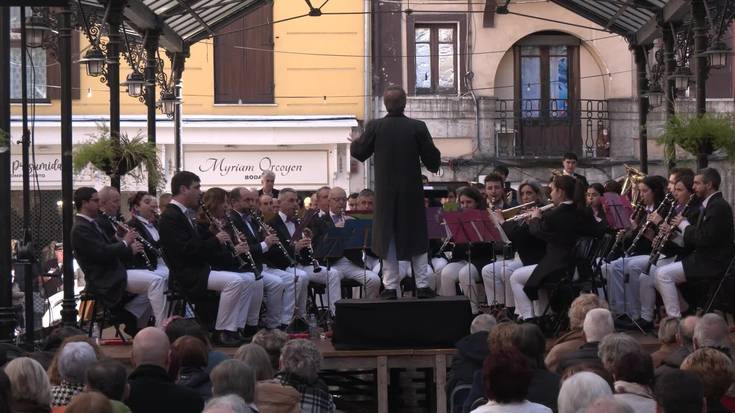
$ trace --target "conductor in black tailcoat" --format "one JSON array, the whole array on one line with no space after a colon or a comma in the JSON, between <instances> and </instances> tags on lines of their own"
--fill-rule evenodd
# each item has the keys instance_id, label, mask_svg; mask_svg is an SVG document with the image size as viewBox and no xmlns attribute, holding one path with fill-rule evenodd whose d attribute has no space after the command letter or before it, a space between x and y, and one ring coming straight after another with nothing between
<instances>
[{"instance_id":1,"label":"conductor in black tailcoat","mask_svg":"<svg viewBox=\"0 0 735 413\"><path fill-rule=\"evenodd\" d=\"M384 93L384 103L388 114L383 118L369 121L362 135L351 143L351 155L362 162L374 154L375 176L375 201L372 241L372 251L384 260L383 277L384 291L381 296L386 299L396 299L399 286L398 260L412 260L418 289L417 296L430 298L436 294L428 287L427 272L427 257L428 243L421 173L421 162L429 171L436 172L440 165L440 152L435 146L425 123L405 116L406 94L399 86L390 86Z\"/></svg>"}]
</instances>

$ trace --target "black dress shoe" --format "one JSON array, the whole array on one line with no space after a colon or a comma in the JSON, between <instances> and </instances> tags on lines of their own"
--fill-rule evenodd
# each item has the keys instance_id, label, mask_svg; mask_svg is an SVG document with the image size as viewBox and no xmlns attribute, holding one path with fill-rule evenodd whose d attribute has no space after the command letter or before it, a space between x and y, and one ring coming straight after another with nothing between
<instances>
[{"instance_id":1,"label":"black dress shoe","mask_svg":"<svg viewBox=\"0 0 735 413\"><path fill-rule=\"evenodd\" d=\"M228 347L238 347L244 343L240 338L237 332L223 330L220 331L216 331L213 338L214 343L219 346Z\"/></svg>"},{"instance_id":2,"label":"black dress shoe","mask_svg":"<svg viewBox=\"0 0 735 413\"><path fill-rule=\"evenodd\" d=\"M654 325L652 321L650 321L640 318L639 317L636 321L637 325L643 330L647 332L652 330L654 329Z\"/></svg>"},{"instance_id":3,"label":"black dress shoe","mask_svg":"<svg viewBox=\"0 0 735 413\"><path fill-rule=\"evenodd\" d=\"M386 289L382 291L380 295L381 299L388 300L396 300L397 298L397 290L393 289Z\"/></svg>"},{"instance_id":4,"label":"black dress shoe","mask_svg":"<svg viewBox=\"0 0 735 413\"><path fill-rule=\"evenodd\" d=\"M302 318L295 318L285 329L286 332L291 334L300 333L304 333L309 331L309 326L307 322Z\"/></svg>"},{"instance_id":5,"label":"black dress shoe","mask_svg":"<svg viewBox=\"0 0 735 413\"><path fill-rule=\"evenodd\" d=\"M424 299L433 298L437 296L436 292L430 288L426 287L421 287L423 288L418 288L416 294L418 299Z\"/></svg>"},{"instance_id":6,"label":"black dress shoe","mask_svg":"<svg viewBox=\"0 0 735 413\"><path fill-rule=\"evenodd\" d=\"M256 326L246 325L245 327L238 332L242 341L247 342L251 341L253 336L257 333L259 329L258 326Z\"/></svg>"}]
</instances>

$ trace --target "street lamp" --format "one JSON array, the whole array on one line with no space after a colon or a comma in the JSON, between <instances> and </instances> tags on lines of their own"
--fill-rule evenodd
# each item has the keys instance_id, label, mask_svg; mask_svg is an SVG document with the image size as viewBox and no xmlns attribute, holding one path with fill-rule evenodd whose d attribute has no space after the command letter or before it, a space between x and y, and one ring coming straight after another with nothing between
<instances>
[{"instance_id":1,"label":"street lamp","mask_svg":"<svg viewBox=\"0 0 735 413\"><path fill-rule=\"evenodd\" d=\"M674 74L669 77L673 78L675 82L675 86L676 90L680 92L684 92L688 88L691 77L691 73L689 69L685 67L680 67L676 69Z\"/></svg>"},{"instance_id":2,"label":"street lamp","mask_svg":"<svg viewBox=\"0 0 735 413\"><path fill-rule=\"evenodd\" d=\"M713 69L720 69L726 67L727 63L727 56L733 52L722 42L717 42L705 52L701 54L705 55L708 59L709 67Z\"/></svg>"},{"instance_id":3,"label":"street lamp","mask_svg":"<svg viewBox=\"0 0 735 413\"><path fill-rule=\"evenodd\" d=\"M47 33L56 33L46 25L45 20L42 16L29 16L26 20L26 43L28 47L35 48L41 47L43 44L43 40Z\"/></svg>"},{"instance_id":4,"label":"street lamp","mask_svg":"<svg viewBox=\"0 0 735 413\"><path fill-rule=\"evenodd\" d=\"M662 105L664 96L664 92L659 85L656 83L652 85L644 96L648 98L650 106L654 108Z\"/></svg>"},{"instance_id":5,"label":"street lamp","mask_svg":"<svg viewBox=\"0 0 735 413\"><path fill-rule=\"evenodd\" d=\"M126 81L121 84L127 86L127 91L129 96L134 97L139 97L143 95L144 87L146 83L144 75L137 71L135 71L127 75Z\"/></svg>"},{"instance_id":6,"label":"street lamp","mask_svg":"<svg viewBox=\"0 0 735 413\"><path fill-rule=\"evenodd\" d=\"M177 105L181 102L180 101L173 92L164 92L159 102L162 112L168 116L173 116Z\"/></svg>"},{"instance_id":7,"label":"street lamp","mask_svg":"<svg viewBox=\"0 0 735 413\"><path fill-rule=\"evenodd\" d=\"M88 76L97 77L103 73L103 67L105 63L105 57L100 50L95 47L91 48L93 49L88 50L85 54L84 58L79 60L80 63L86 63L86 72Z\"/></svg>"}]
</instances>

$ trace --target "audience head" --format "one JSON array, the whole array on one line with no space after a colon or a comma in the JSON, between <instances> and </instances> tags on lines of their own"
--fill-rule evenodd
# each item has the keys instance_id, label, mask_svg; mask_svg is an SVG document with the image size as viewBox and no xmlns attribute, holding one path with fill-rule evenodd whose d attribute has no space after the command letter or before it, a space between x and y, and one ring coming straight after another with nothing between
<instances>
[{"instance_id":1,"label":"audience head","mask_svg":"<svg viewBox=\"0 0 735 413\"><path fill-rule=\"evenodd\" d=\"M618 360L623 356L630 353L639 353L643 351L637 340L624 333L613 333L611 334L607 334L600 342L598 350L598 355L604 367L609 371L614 374L614 370Z\"/></svg>"},{"instance_id":2,"label":"audience head","mask_svg":"<svg viewBox=\"0 0 735 413\"><path fill-rule=\"evenodd\" d=\"M64 411L66 413L114 413L113 407L109 399L102 393L91 391L93 392L82 392L74 396Z\"/></svg>"},{"instance_id":3,"label":"audience head","mask_svg":"<svg viewBox=\"0 0 735 413\"><path fill-rule=\"evenodd\" d=\"M179 338L185 336L191 336L200 339L207 346L208 350L211 346L206 330L194 319L186 318L175 318L166 325L165 332L171 344Z\"/></svg>"},{"instance_id":4,"label":"audience head","mask_svg":"<svg viewBox=\"0 0 735 413\"><path fill-rule=\"evenodd\" d=\"M695 372L676 369L672 369L656 379L655 396L659 410L658 411L662 413L704 413L706 408L703 384L699 376Z\"/></svg>"},{"instance_id":5,"label":"audience head","mask_svg":"<svg viewBox=\"0 0 735 413\"><path fill-rule=\"evenodd\" d=\"M119 362L112 360L102 360L93 364L87 369L86 376L86 390L100 392L110 399L121 401L126 399L128 390L127 375L125 367Z\"/></svg>"},{"instance_id":6,"label":"audience head","mask_svg":"<svg viewBox=\"0 0 735 413\"><path fill-rule=\"evenodd\" d=\"M491 352L484 362L482 373L483 379L484 392L487 398L501 404L515 403L524 401L528 393L528 388L532 378L532 371L525 357L518 351L511 348L505 348L497 350Z\"/></svg>"},{"instance_id":7,"label":"audience head","mask_svg":"<svg viewBox=\"0 0 735 413\"><path fill-rule=\"evenodd\" d=\"M498 351L505 348L511 348L515 346L513 341L517 331L518 331L519 325L513 322L503 322L496 325L490 332L488 336L488 346L491 351Z\"/></svg>"},{"instance_id":8,"label":"audience head","mask_svg":"<svg viewBox=\"0 0 735 413\"><path fill-rule=\"evenodd\" d=\"M677 340L681 346L685 346L690 349L694 348L693 347L693 340L695 328L699 320L699 316L687 316L680 321L679 328L677 335Z\"/></svg>"},{"instance_id":9,"label":"audience head","mask_svg":"<svg viewBox=\"0 0 735 413\"><path fill-rule=\"evenodd\" d=\"M260 345L267 352L274 370L278 370L280 366L280 359L282 348L288 340L288 335L283 331L276 329L270 330L266 329L262 329L253 336L251 343Z\"/></svg>"},{"instance_id":10,"label":"audience head","mask_svg":"<svg viewBox=\"0 0 735 413\"><path fill-rule=\"evenodd\" d=\"M558 413L576 413L581 410L586 408L599 398L612 397L612 391L608 383L598 375L590 372L579 372L564 380L561 386L558 398Z\"/></svg>"},{"instance_id":11,"label":"audience head","mask_svg":"<svg viewBox=\"0 0 735 413\"><path fill-rule=\"evenodd\" d=\"M650 386L653 384L654 374L653 362L651 356L641 350L641 351L626 353L619 357L615 362L612 373L616 381L620 380L631 383L635 383L646 386Z\"/></svg>"},{"instance_id":12,"label":"audience head","mask_svg":"<svg viewBox=\"0 0 735 413\"><path fill-rule=\"evenodd\" d=\"M607 304L605 301L595 294L581 294L573 301L568 312L570 323L570 327L572 330L577 329L582 329L583 324L585 317L590 310L597 308L607 309Z\"/></svg>"},{"instance_id":13,"label":"audience head","mask_svg":"<svg viewBox=\"0 0 735 413\"><path fill-rule=\"evenodd\" d=\"M143 365L153 365L167 369L169 362L170 344L167 335L162 330L153 327L149 327L138 332L134 338L131 355L133 367L137 367Z\"/></svg>"},{"instance_id":14,"label":"audience head","mask_svg":"<svg viewBox=\"0 0 735 413\"><path fill-rule=\"evenodd\" d=\"M10 405L12 396L11 395L11 384L10 380L8 376L4 371L5 370L0 369L0 413L10 413L11 411Z\"/></svg>"},{"instance_id":15,"label":"audience head","mask_svg":"<svg viewBox=\"0 0 735 413\"><path fill-rule=\"evenodd\" d=\"M243 362L254 369L257 381L273 379L274 373L269 356L263 347L257 344L252 343L241 346L234 355L234 359L239 360Z\"/></svg>"},{"instance_id":16,"label":"audience head","mask_svg":"<svg viewBox=\"0 0 735 413\"><path fill-rule=\"evenodd\" d=\"M47 375L40 363L28 357L21 357L13 360L6 364L4 368L5 372L9 379L11 384L11 396L13 400L24 400L47 406L51 403L50 383Z\"/></svg>"},{"instance_id":17,"label":"audience head","mask_svg":"<svg viewBox=\"0 0 735 413\"><path fill-rule=\"evenodd\" d=\"M495 317L491 315L482 313L476 316L473 320L470 326L470 333L473 334L479 332L490 332L497 324Z\"/></svg>"},{"instance_id":18,"label":"audience head","mask_svg":"<svg viewBox=\"0 0 735 413\"><path fill-rule=\"evenodd\" d=\"M732 362L725 354L713 348L702 348L695 351L685 358L680 367L682 370L694 372L698 375L703 384L704 396L709 400L719 400L725 393L732 384L735 371L733 367Z\"/></svg>"},{"instance_id":19,"label":"audience head","mask_svg":"<svg viewBox=\"0 0 735 413\"><path fill-rule=\"evenodd\" d=\"M606 336L614 332L614 326L611 313L606 309L600 308L596 308L587 312L584 319L583 326L584 335L587 342L599 342Z\"/></svg>"},{"instance_id":20,"label":"audience head","mask_svg":"<svg viewBox=\"0 0 735 413\"><path fill-rule=\"evenodd\" d=\"M206 345L199 339L192 336L183 336L174 341L171 347L171 353L170 357L172 365L175 363L177 368L189 368L202 369L206 367L208 363L208 351Z\"/></svg>"},{"instance_id":21,"label":"audience head","mask_svg":"<svg viewBox=\"0 0 735 413\"><path fill-rule=\"evenodd\" d=\"M596 400L589 405L582 413L635 413L633 409L626 403L609 397L603 397Z\"/></svg>"},{"instance_id":22,"label":"audience head","mask_svg":"<svg viewBox=\"0 0 735 413\"><path fill-rule=\"evenodd\" d=\"M53 330L50 334L46 339L43 349L45 351L54 351L61 347L64 340L70 337L75 336L85 335L85 332L75 327L62 326Z\"/></svg>"},{"instance_id":23,"label":"audience head","mask_svg":"<svg viewBox=\"0 0 735 413\"><path fill-rule=\"evenodd\" d=\"M545 368L544 359L546 347L546 340L539 326L530 323L526 323L519 326L514 335L514 346L526 357L529 362L529 367L533 369Z\"/></svg>"},{"instance_id":24,"label":"audience head","mask_svg":"<svg viewBox=\"0 0 735 413\"><path fill-rule=\"evenodd\" d=\"M240 360L226 360L220 363L214 368L210 374L210 379L212 383L212 392L213 396L221 396L229 394L236 394L248 403L253 403L255 396L255 384L256 382L254 370Z\"/></svg>"},{"instance_id":25,"label":"audience head","mask_svg":"<svg viewBox=\"0 0 735 413\"><path fill-rule=\"evenodd\" d=\"M614 379L611 372L605 369L600 363L594 362L583 362L579 363L575 363L564 370L561 375L561 380L562 382L568 378L580 372L589 372L597 375L607 383L612 391L614 388Z\"/></svg>"},{"instance_id":26,"label":"audience head","mask_svg":"<svg viewBox=\"0 0 735 413\"><path fill-rule=\"evenodd\" d=\"M280 359L282 371L300 378L310 385L317 381L321 363L321 355L314 343L308 340L302 339L289 340L284 346Z\"/></svg>"},{"instance_id":27,"label":"audience head","mask_svg":"<svg viewBox=\"0 0 735 413\"><path fill-rule=\"evenodd\" d=\"M251 411L244 400L239 396L232 394L212 398L207 402L202 413L248 413Z\"/></svg>"},{"instance_id":28,"label":"audience head","mask_svg":"<svg viewBox=\"0 0 735 413\"><path fill-rule=\"evenodd\" d=\"M730 352L729 328L727 323L720 315L713 313L709 313L702 316L696 324L694 330L693 341L694 349L698 349L708 347L724 350Z\"/></svg>"},{"instance_id":29,"label":"audience head","mask_svg":"<svg viewBox=\"0 0 735 413\"><path fill-rule=\"evenodd\" d=\"M659 342L663 344L675 344L677 341L677 335L679 332L679 328L680 320L677 318L671 317L667 317L662 319L659 326L658 335Z\"/></svg>"},{"instance_id":30,"label":"audience head","mask_svg":"<svg viewBox=\"0 0 735 413\"><path fill-rule=\"evenodd\" d=\"M83 342L89 344L95 351L96 356L98 360L102 358L103 355L99 347L96 342L85 334L81 335L76 335L65 338L59 349L63 349L67 344L75 342ZM60 384L61 378L58 367L60 354L60 350L57 350L48 368L48 374L51 384Z\"/></svg>"},{"instance_id":31,"label":"audience head","mask_svg":"<svg viewBox=\"0 0 735 413\"><path fill-rule=\"evenodd\" d=\"M85 342L69 342L59 351L58 364L58 371L62 380L72 383L81 384L85 382L87 369L97 361L97 356L92 346Z\"/></svg>"}]
</instances>

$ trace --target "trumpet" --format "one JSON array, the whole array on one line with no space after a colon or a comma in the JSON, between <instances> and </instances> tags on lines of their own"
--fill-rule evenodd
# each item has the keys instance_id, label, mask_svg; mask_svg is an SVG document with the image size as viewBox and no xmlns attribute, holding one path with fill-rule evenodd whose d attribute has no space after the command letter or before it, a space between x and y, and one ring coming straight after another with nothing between
<instances>
[{"instance_id":1,"label":"trumpet","mask_svg":"<svg viewBox=\"0 0 735 413\"><path fill-rule=\"evenodd\" d=\"M232 257L236 259L238 263L238 272L240 272L246 268L249 264L235 251L235 246L232 241L227 241L225 245ZM215 226L218 231L225 232L224 228L222 224L209 210L204 203L200 199L199 203L200 207L206 216L209 221L211 225Z\"/></svg>"},{"instance_id":2,"label":"trumpet","mask_svg":"<svg viewBox=\"0 0 735 413\"><path fill-rule=\"evenodd\" d=\"M252 216L255 221L259 227L261 231L267 235L273 234L274 232L272 228L263 222L262 215L258 213L253 213ZM291 256L286 249L280 240L276 241L276 245L282 253L286 259L288 259L291 267L297 262Z\"/></svg>"},{"instance_id":3,"label":"trumpet","mask_svg":"<svg viewBox=\"0 0 735 413\"><path fill-rule=\"evenodd\" d=\"M230 227L234 235L238 242L238 244L243 242L247 243L247 240L244 234L240 231L238 229L230 218L225 215L224 220ZM255 276L255 281L259 280L263 278L262 272L257 266L253 256L248 249L244 254L248 262L252 268Z\"/></svg>"},{"instance_id":4,"label":"trumpet","mask_svg":"<svg viewBox=\"0 0 735 413\"><path fill-rule=\"evenodd\" d=\"M530 211L522 213L513 216L510 218L506 220L508 221L521 221L531 217L532 213L533 212ZM553 204L548 204L538 208L539 211L543 213L544 212L549 210L555 207L555 205Z\"/></svg>"},{"instance_id":5,"label":"trumpet","mask_svg":"<svg viewBox=\"0 0 735 413\"><path fill-rule=\"evenodd\" d=\"M148 249L159 257L162 256L162 252L139 234L134 238L144 246L144 250L140 252L140 254L144 261L147 268L151 271L156 269L146 251ZM117 231L121 230L126 233L133 231L126 223L113 217L102 211L98 212L110 222Z\"/></svg>"},{"instance_id":6,"label":"trumpet","mask_svg":"<svg viewBox=\"0 0 735 413\"><path fill-rule=\"evenodd\" d=\"M527 209L534 206L537 203L533 201L513 207L501 210L504 219L509 219L517 215Z\"/></svg>"}]
</instances>

